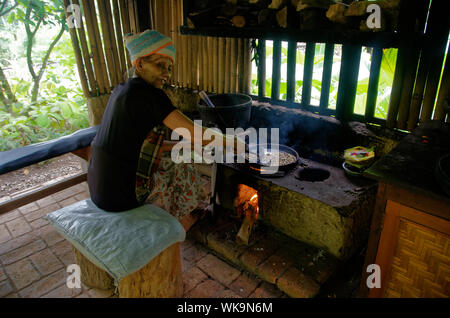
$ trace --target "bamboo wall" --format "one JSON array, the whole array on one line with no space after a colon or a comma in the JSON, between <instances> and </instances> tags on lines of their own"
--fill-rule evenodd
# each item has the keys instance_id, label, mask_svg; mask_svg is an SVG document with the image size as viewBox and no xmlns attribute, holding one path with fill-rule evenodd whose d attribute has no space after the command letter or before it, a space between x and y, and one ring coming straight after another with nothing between
<instances>
[{"instance_id":1,"label":"bamboo wall","mask_svg":"<svg viewBox=\"0 0 450 318\"><path fill-rule=\"evenodd\" d=\"M69 28L70 33L77 63L78 71L84 95L89 98L109 94L116 85L126 79L126 71L131 65L129 57L123 42L123 35L131 32L134 26L130 21L129 17L133 15L134 6L133 1L123 0L63 0L66 8L70 5L79 5L82 11L82 22L80 26L76 28ZM72 14L66 10L67 17Z\"/></svg>"},{"instance_id":2,"label":"bamboo wall","mask_svg":"<svg viewBox=\"0 0 450 318\"><path fill-rule=\"evenodd\" d=\"M178 28L183 24L183 0L151 0L151 12L152 28L172 38L177 52L177 56L171 84L176 86L199 90L204 90L211 93L232 93L236 92L249 93L251 77L251 56L249 39L224 38L181 35Z\"/></svg>"}]
</instances>

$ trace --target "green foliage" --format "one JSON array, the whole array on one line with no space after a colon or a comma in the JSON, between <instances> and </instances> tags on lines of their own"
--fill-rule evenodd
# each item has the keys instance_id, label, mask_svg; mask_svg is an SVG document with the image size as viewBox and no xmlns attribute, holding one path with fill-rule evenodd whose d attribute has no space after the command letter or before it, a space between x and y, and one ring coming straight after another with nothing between
<instances>
[{"instance_id":1,"label":"green foliage","mask_svg":"<svg viewBox=\"0 0 450 318\"><path fill-rule=\"evenodd\" d=\"M34 143L45 141L69 134L75 131L89 126L86 101L77 81L76 63L69 35L65 33L54 49L41 82L39 95L36 102L31 102L30 93L33 84L23 65L26 65L24 49L19 42L25 38L19 31L20 24L14 25L18 20L13 20L13 25L4 23L0 20L0 38L4 29L14 33L15 38L5 36L8 41L2 42L0 46L3 54L0 60L0 66L8 67L9 81L11 88L18 101L13 104L10 112L0 101L0 152ZM45 53L43 48L33 52L34 56L41 56ZM49 29L58 29L58 26L52 26L56 22L48 20ZM44 36L35 38L38 44L47 40ZM14 10L14 18L21 15L20 11ZM52 10L50 6L43 6L43 10Z\"/></svg>"},{"instance_id":2,"label":"green foliage","mask_svg":"<svg viewBox=\"0 0 450 318\"><path fill-rule=\"evenodd\" d=\"M382 60L378 90L378 96L376 106L375 117L386 119L395 69L397 54L397 49L385 49ZM364 115L367 101L367 95L369 83L369 78L371 62L371 50L366 48L362 52L356 96L354 109L354 113ZM322 78L325 48L324 44L316 44L314 63L314 70L311 93L311 104L319 106L322 87ZM336 45L333 63L328 109L336 109L337 96L339 84L340 66L340 47ZM272 80L270 76L270 67L272 60L273 47L269 46L271 42L266 41L266 61L268 78L266 78L266 93L267 97L271 97ZM296 56L296 64L297 70L302 70L304 66L304 61L305 53L304 48L298 48ZM295 90L295 102L301 102L303 80L297 80L302 74L297 74ZM287 79L282 75L280 82L280 99L286 99L286 95ZM252 77L251 94L258 95L258 86L257 75L253 73ZM282 46L282 55L281 59L282 65L287 65L287 49Z\"/></svg>"}]
</instances>

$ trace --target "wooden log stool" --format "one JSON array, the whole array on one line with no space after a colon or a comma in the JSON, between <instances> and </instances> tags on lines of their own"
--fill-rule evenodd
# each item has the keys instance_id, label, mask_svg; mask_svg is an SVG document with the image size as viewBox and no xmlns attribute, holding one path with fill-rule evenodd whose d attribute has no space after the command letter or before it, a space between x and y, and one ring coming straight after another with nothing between
<instances>
[{"instance_id":1,"label":"wooden log stool","mask_svg":"<svg viewBox=\"0 0 450 318\"><path fill-rule=\"evenodd\" d=\"M72 244L76 259L81 271L81 280L86 286L105 290L117 287L116 291L120 298L175 298L182 297L183 293L182 271L179 242L183 241L185 237L185 231L179 222L167 212L153 205L147 205L122 213L112 213L106 212L96 207L91 200L85 200L51 213L45 217Z\"/></svg>"}]
</instances>

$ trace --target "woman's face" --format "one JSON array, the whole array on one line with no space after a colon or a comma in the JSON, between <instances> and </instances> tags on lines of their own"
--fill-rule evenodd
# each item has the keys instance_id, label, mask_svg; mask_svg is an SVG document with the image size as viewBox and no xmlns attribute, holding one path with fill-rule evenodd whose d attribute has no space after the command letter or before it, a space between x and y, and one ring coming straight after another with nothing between
<instances>
[{"instance_id":1,"label":"woman's face","mask_svg":"<svg viewBox=\"0 0 450 318\"><path fill-rule=\"evenodd\" d=\"M167 57L156 54L154 54L147 57L139 59L136 64L136 72L138 76L139 76L147 82L157 88L162 88L166 82L168 82L172 74L172 61Z\"/></svg>"}]
</instances>

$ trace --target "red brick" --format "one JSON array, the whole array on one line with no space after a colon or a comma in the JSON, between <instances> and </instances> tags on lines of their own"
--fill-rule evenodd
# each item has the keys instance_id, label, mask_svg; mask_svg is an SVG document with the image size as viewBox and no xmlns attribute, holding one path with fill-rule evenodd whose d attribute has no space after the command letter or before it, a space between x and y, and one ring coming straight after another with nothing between
<instances>
[{"instance_id":1,"label":"red brick","mask_svg":"<svg viewBox=\"0 0 450 318\"><path fill-rule=\"evenodd\" d=\"M48 247L47 249L42 250L30 256L29 257L37 269L42 275L46 275L54 272L59 269L63 268L63 264L55 257Z\"/></svg>"},{"instance_id":2,"label":"red brick","mask_svg":"<svg viewBox=\"0 0 450 318\"><path fill-rule=\"evenodd\" d=\"M204 274L201 270L194 266L185 272L183 274L183 283L184 293L188 292L194 288L200 283L208 279L208 276Z\"/></svg>"},{"instance_id":3,"label":"red brick","mask_svg":"<svg viewBox=\"0 0 450 318\"><path fill-rule=\"evenodd\" d=\"M9 241L11 238L12 240L12 237L5 225L1 224L3 225L0 225L0 244Z\"/></svg>"},{"instance_id":4,"label":"red brick","mask_svg":"<svg viewBox=\"0 0 450 318\"><path fill-rule=\"evenodd\" d=\"M5 254L17 248L19 248L28 244L38 239L40 239L35 232L30 232L24 235L10 240L6 242L0 244L0 255Z\"/></svg>"},{"instance_id":5,"label":"red brick","mask_svg":"<svg viewBox=\"0 0 450 318\"><path fill-rule=\"evenodd\" d=\"M72 246L70 242L66 240L64 240L57 243L50 247L50 248L52 251L58 258L69 252L73 252L73 250Z\"/></svg>"},{"instance_id":6,"label":"red brick","mask_svg":"<svg viewBox=\"0 0 450 318\"><path fill-rule=\"evenodd\" d=\"M248 297L251 298L279 298L283 295L281 291L275 286L277 285L270 284L266 282L264 282Z\"/></svg>"},{"instance_id":7,"label":"red brick","mask_svg":"<svg viewBox=\"0 0 450 318\"><path fill-rule=\"evenodd\" d=\"M21 216L21 215L18 210L13 210L13 211L5 213L5 214L0 215L0 224L2 224L15 219Z\"/></svg>"},{"instance_id":8,"label":"red brick","mask_svg":"<svg viewBox=\"0 0 450 318\"><path fill-rule=\"evenodd\" d=\"M257 275L265 280L270 283L275 284L278 278L292 265L292 261L289 260L278 254L274 254L256 268Z\"/></svg>"},{"instance_id":9,"label":"red brick","mask_svg":"<svg viewBox=\"0 0 450 318\"><path fill-rule=\"evenodd\" d=\"M11 265L5 267L5 269L8 275L17 289L19 290L29 285L40 278L39 274L33 267L29 259L24 259Z\"/></svg>"},{"instance_id":10,"label":"red brick","mask_svg":"<svg viewBox=\"0 0 450 318\"><path fill-rule=\"evenodd\" d=\"M83 292L83 288L75 288L71 289L66 286L66 284L64 284L50 292L40 297L43 298L73 298L77 296Z\"/></svg>"},{"instance_id":11,"label":"red brick","mask_svg":"<svg viewBox=\"0 0 450 318\"><path fill-rule=\"evenodd\" d=\"M189 261L184 258L181 258L182 271L183 273L189 270L194 266L195 266L195 262Z\"/></svg>"},{"instance_id":12,"label":"red brick","mask_svg":"<svg viewBox=\"0 0 450 318\"><path fill-rule=\"evenodd\" d=\"M19 208L19 210L23 215L30 213L39 209L39 206L34 202L31 203L26 205Z\"/></svg>"},{"instance_id":13,"label":"red brick","mask_svg":"<svg viewBox=\"0 0 450 318\"><path fill-rule=\"evenodd\" d=\"M224 262L212 254L208 254L208 255L198 262L197 266L214 279L218 280L221 283L227 286L231 284L240 274L240 271Z\"/></svg>"},{"instance_id":14,"label":"red brick","mask_svg":"<svg viewBox=\"0 0 450 318\"><path fill-rule=\"evenodd\" d=\"M226 288L214 280L209 279L201 283L196 287L185 295L185 298L211 298L218 294Z\"/></svg>"},{"instance_id":15,"label":"red brick","mask_svg":"<svg viewBox=\"0 0 450 318\"><path fill-rule=\"evenodd\" d=\"M83 192L78 194L75 196L75 198L77 201L82 201L88 199L90 199L90 194L87 193L87 192Z\"/></svg>"},{"instance_id":16,"label":"red brick","mask_svg":"<svg viewBox=\"0 0 450 318\"><path fill-rule=\"evenodd\" d=\"M75 255L73 251L70 251L60 256L59 259L63 262L65 266L67 266L71 264L76 264L76 259Z\"/></svg>"},{"instance_id":17,"label":"red brick","mask_svg":"<svg viewBox=\"0 0 450 318\"><path fill-rule=\"evenodd\" d=\"M73 190L75 189L72 187L63 190L52 195L53 199L57 202L59 202L65 200L74 196L81 191L77 190Z\"/></svg>"},{"instance_id":18,"label":"red brick","mask_svg":"<svg viewBox=\"0 0 450 318\"><path fill-rule=\"evenodd\" d=\"M258 244L258 243L250 247L241 255L240 260L245 269L251 272L256 272L256 267L266 260L268 258L275 252L274 249L267 247L263 244Z\"/></svg>"},{"instance_id":19,"label":"red brick","mask_svg":"<svg viewBox=\"0 0 450 318\"><path fill-rule=\"evenodd\" d=\"M10 294L14 291L9 281L7 279L6 281L0 282L0 297L4 297Z\"/></svg>"},{"instance_id":20,"label":"red brick","mask_svg":"<svg viewBox=\"0 0 450 318\"><path fill-rule=\"evenodd\" d=\"M17 237L21 236L26 233L27 233L33 230L23 217L20 217L8 222L6 222L6 226L9 230L13 237Z\"/></svg>"},{"instance_id":21,"label":"red brick","mask_svg":"<svg viewBox=\"0 0 450 318\"><path fill-rule=\"evenodd\" d=\"M181 251L186 251L191 248L194 247L195 243L193 243L193 242L189 240L186 240L180 243L180 247Z\"/></svg>"},{"instance_id":22,"label":"red brick","mask_svg":"<svg viewBox=\"0 0 450 318\"><path fill-rule=\"evenodd\" d=\"M230 289L241 297L247 298L250 294L254 292L257 287L261 282L259 279L249 276L248 273L243 273L231 284Z\"/></svg>"},{"instance_id":23,"label":"red brick","mask_svg":"<svg viewBox=\"0 0 450 318\"><path fill-rule=\"evenodd\" d=\"M307 276L297 269L292 267L278 279L277 284L278 288L287 294L288 296L298 298L311 298L315 296L319 291L320 287L314 280Z\"/></svg>"},{"instance_id":24,"label":"red brick","mask_svg":"<svg viewBox=\"0 0 450 318\"><path fill-rule=\"evenodd\" d=\"M56 201L52 196L48 196L44 198L37 201L36 200L37 205L41 208L43 208L56 203Z\"/></svg>"},{"instance_id":25,"label":"red brick","mask_svg":"<svg viewBox=\"0 0 450 318\"><path fill-rule=\"evenodd\" d=\"M59 234L54 227L50 224L39 229L38 232L39 236L46 242L48 246L52 246L61 241L65 238Z\"/></svg>"},{"instance_id":26,"label":"red brick","mask_svg":"<svg viewBox=\"0 0 450 318\"><path fill-rule=\"evenodd\" d=\"M79 202L73 197L69 197L71 198L68 198L57 203L62 207L60 208L63 208L69 206L77 202Z\"/></svg>"},{"instance_id":27,"label":"red brick","mask_svg":"<svg viewBox=\"0 0 450 318\"><path fill-rule=\"evenodd\" d=\"M195 245L191 248L187 250L180 252L182 253L182 257L188 261L192 262L196 262L201 259L208 254L207 250L201 246L197 244L193 244Z\"/></svg>"},{"instance_id":28,"label":"red brick","mask_svg":"<svg viewBox=\"0 0 450 318\"><path fill-rule=\"evenodd\" d=\"M79 295L74 298L91 298L87 292L84 292Z\"/></svg>"},{"instance_id":29,"label":"red brick","mask_svg":"<svg viewBox=\"0 0 450 318\"><path fill-rule=\"evenodd\" d=\"M24 298L35 298L40 297L45 294L53 290L66 283L67 275L64 269L43 278L36 282L32 284L18 293Z\"/></svg>"},{"instance_id":30,"label":"red brick","mask_svg":"<svg viewBox=\"0 0 450 318\"><path fill-rule=\"evenodd\" d=\"M227 289L217 293L214 297L217 298L242 298L242 297L231 290L229 289Z\"/></svg>"},{"instance_id":31,"label":"red brick","mask_svg":"<svg viewBox=\"0 0 450 318\"><path fill-rule=\"evenodd\" d=\"M10 252L0 256L0 260L1 260L3 264L11 264L30 255L35 253L40 250L44 249L46 247L44 242L43 241L39 239L40 240L33 241L29 244L21 247Z\"/></svg>"},{"instance_id":32,"label":"red brick","mask_svg":"<svg viewBox=\"0 0 450 318\"><path fill-rule=\"evenodd\" d=\"M0 281L6 280L7 278L6 274L1 264L0 267Z\"/></svg>"},{"instance_id":33,"label":"red brick","mask_svg":"<svg viewBox=\"0 0 450 318\"><path fill-rule=\"evenodd\" d=\"M30 213L25 215L25 218L30 222L38 219L43 217L49 213L50 213L59 209L60 209L60 206L56 203L55 203L39 209Z\"/></svg>"},{"instance_id":34,"label":"red brick","mask_svg":"<svg viewBox=\"0 0 450 318\"><path fill-rule=\"evenodd\" d=\"M227 239L223 231L218 233L210 233L207 237L207 243L210 248L225 258L233 263L238 263L239 256L244 253L247 248L246 246L241 246L237 245L235 241L230 241L232 240Z\"/></svg>"},{"instance_id":35,"label":"red brick","mask_svg":"<svg viewBox=\"0 0 450 318\"><path fill-rule=\"evenodd\" d=\"M44 218L39 218L41 219L38 219L29 223L30 225L33 229L37 229L42 227L50 223L48 221L43 219Z\"/></svg>"}]
</instances>

